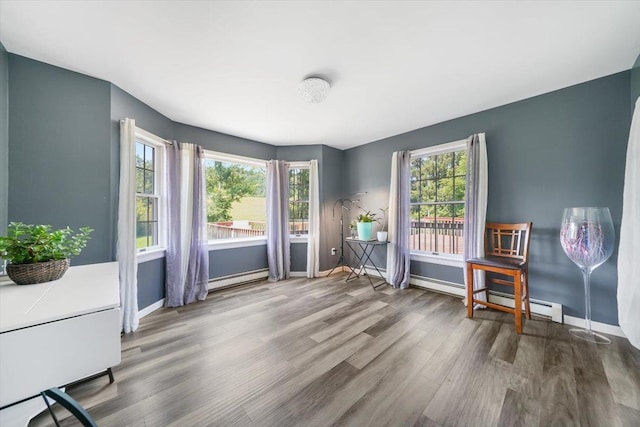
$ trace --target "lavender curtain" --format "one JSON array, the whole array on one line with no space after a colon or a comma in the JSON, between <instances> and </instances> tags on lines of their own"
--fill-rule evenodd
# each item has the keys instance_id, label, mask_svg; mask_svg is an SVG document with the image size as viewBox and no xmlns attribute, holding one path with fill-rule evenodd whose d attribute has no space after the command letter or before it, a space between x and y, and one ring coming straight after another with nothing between
<instances>
[{"instance_id":1,"label":"lavender curtain","mask_svg":"<svg viewBox=\"0 0 640 427\"><path fill-rule=\"evenodd\" d=\"M392 160L390 189L388 223L388 235L389 243L387 251L387 281L391 286L403 289L408 288L410 275L410 259L409 242L410 220L410 165L411 157L409 151L399 151L393 153Z\"/></svg>"},{"instance_id":2,"label":"lavender curtain","mask_svg":"<svg viewBox=\"0 0 640 427\"><path fill-rule=\"evenodd\" d=\"M488 167L486 150L485 133L471 135L467 141L467 157L465 199L464 236L464 260L484 256L484 239L488 190ZM481 289L485 287L485 277L483 271L475 271L474 276L474 290ZM467 266L465 261L464 266L464 275L465 285L469 286L467 282ZM485 293L477 293L476 299L486 300ZM468 303L465 298L465 305Z\"/></svg>"},{"instance_id":3,"label":"lavender curtain","mask_svg":"<svg viewBox=\"0 0 640 427\"><path fill-rule=\"evenodd\" d=\"M171 308L206 299L207 291L209 263L206 234L206 216L204 178L204 151L202 147L191 144L174 142L167 151L168 243L166 254L166 294L165 305Z\"/></svg>"},{"instance_id":4,"label":"lavender curtain","mask_svg":"<svg viewBox=\"0 0 640 427\"><path fill-rule=\"evenodd\" d=\"M266 179L267 191L267 249L269 272L269 280L276 281L289 278L290 272L289 221L288 200L289 202L289 168L286 162L282 161L272 160L267 163L267 175Z\"/></svg>"}]
</instances>

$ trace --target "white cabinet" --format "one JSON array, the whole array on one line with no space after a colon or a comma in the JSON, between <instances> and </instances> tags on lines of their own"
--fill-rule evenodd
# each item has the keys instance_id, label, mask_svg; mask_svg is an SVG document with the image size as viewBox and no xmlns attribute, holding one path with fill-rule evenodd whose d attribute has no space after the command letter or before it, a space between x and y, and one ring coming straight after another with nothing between
<instances>
[{"instance_id":1,"label":"white cabinet","mask_svg":"<svg viewBox=\"0 0 640 427\"><path fill-rule=\"evenodd\" d=\"M119 364L121 359L118 266L116 262L72 267L60 280L41 284L17 286L11 282L0 283L0 408L37 394L46 389L67 384ZM0 410L0 426L25 425L32 413L20 415L35 403L29 401ZM24 417L23 421L14 421Z\"/></svg>"}]
</instances>

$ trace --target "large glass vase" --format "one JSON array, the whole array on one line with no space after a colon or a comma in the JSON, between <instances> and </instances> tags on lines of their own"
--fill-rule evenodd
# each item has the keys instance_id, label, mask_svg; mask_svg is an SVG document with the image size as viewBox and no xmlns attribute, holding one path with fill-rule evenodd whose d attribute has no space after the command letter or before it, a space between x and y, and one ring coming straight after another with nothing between
<instances>
[{"instance_id":1,"label":"large glass vase","mask_svg":"<svg viewBox=\"0 0 640 427\"><path fill-rule=\"evenodd\" d=\"M592 271L605 262L612 255L615 238L615 234L609 209L598 207L574 207L576 208L565 208L560 233L560 239L564 252L580 269L583 277L585 296L585 329L571 329L570 333L579 338L592 342L606 344L610 343L609 339L592 331L591 324L590 278Z\"/></svg>"}]
</instances>

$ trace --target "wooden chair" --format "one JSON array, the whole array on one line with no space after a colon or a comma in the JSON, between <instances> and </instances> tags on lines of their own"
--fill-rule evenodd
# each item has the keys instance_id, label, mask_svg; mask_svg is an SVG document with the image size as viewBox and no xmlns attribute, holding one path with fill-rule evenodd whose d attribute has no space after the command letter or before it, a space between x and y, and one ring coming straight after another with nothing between
<instances>
[{"instance_id":1,"label":"wooden chair","mask_svg":"<svg viewBox=\"0 0 640 427\"><path fill-rule=\"evenodd\" d=\"M474 304L479 304L515 315L515 327L518 334L522 334L522 302L524 301L526 317L531 319L528 284L528 253L532 222L514 224L486 223L485 236L485 257L466 259L467 267L467 312L468 318L472 318ZM514 288L514 308L509 307L489 302L489 282L510 286ZM494 277L487 275L486 287L477 290L473 290L474 271L483 271L491 273L496 273L508 279ZM480 292L485 292L486 302L473 297Z\"/></svg>"}]
</instances>

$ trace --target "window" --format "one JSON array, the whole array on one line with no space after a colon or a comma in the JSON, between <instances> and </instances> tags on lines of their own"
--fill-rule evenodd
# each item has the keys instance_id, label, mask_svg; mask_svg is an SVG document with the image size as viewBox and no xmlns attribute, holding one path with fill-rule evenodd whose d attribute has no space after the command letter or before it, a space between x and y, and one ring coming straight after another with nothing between
<instances>
[{"instance_id":1,"label":"window","mask_svg":"<svg viewBox=\"0 0 640 427\"><path fill-rule=\"evenodd\" d=\"M163 174L164 144L161 139L140 129L136 129L136 246L139 251L144 251L162 246L162 224L164 217L162 208L163 202L163 187L162 178Z\"/></svg>"},{"instance_id":2,"label":"window","mask_svg":"<svg viewBox=\"0 0 640 427\"><path fill-rule=\"evenodd\" d=\"M289 216L290 234L295 235L308 235L309 231L309 167L292 163L289 172Z\"/></svg>"},{"instance_id":3,"label":"window","mask_svg":"<svg viewBox=\"0 0 640 427\"><path fill-rule=\"evenodd\" d=\"M434 255L447 254L460 256L463 252L464 246L463 230L466 171L466 141L455 142L412 152L411 167L411 186L410 205L411 211L410 246L411 252L420 252Z\"/></svg>"},{"instance_id":4,"label":"window","mask_svg":"<svg viewBox=\"0 0 640 427\"><path fill-rule=\"evenodd\" d=\"M207 157L205 161L205 179L207 203L207 235L209 240L213 240L261 237L266 236L266 166L264 161L238 157L219 153L207 152Z\"/></svg>"}]
</instances>

